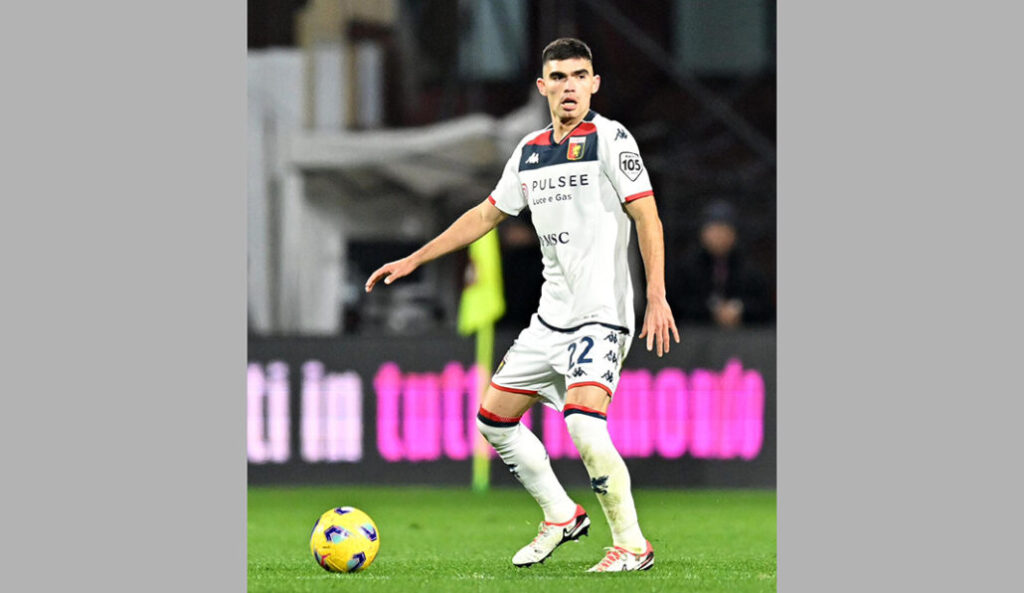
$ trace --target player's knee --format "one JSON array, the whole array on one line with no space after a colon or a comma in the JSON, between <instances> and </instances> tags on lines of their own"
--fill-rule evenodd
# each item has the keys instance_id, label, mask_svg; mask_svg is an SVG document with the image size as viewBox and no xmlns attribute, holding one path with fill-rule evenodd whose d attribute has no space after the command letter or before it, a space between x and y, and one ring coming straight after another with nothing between
<instances>
[{"instance_id":1,"label":"player's knee","mask_svg":"<svg viewBox=\"0 0 1024 593\"><path fill-rule=\"evenodd\" d=\"M477 414L476 421L477 428L487 441L493 446L497 447L510 441L514 438L519 422L519 418L506 418L495 415L487 411L481 407Z\"/></svg>"}]
</instances>

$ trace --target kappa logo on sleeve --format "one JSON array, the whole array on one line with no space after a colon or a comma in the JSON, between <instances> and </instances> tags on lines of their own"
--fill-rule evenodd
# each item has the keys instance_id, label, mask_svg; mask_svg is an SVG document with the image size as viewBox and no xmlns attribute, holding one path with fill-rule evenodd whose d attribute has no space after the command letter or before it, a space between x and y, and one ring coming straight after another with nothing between
<instances>
[{"instance_id":1,"label":"kappa logo on sleeve","mask_svg":"<svg viewBox=\"0 0 1024 593\"><path fill-rule=\"evenodd\" d=\"M643 170L643 164L641 158L637 153L629 152L621 152L619 155L619 169L632 181L636 181Z\"/></svg>"}]
</instances>

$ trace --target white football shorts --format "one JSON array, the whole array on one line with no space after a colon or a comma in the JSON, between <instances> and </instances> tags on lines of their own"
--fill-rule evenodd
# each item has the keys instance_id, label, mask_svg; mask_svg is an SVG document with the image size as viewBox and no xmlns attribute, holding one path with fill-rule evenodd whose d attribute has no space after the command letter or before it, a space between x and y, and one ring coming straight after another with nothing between
<instances>
[{"instance_id":1,"label":"white football shorts","mask_svg":"<svg viewBox=\"0 0 1024 593\"><path fill-rule=\"evenodd\" d=\"M539 396L545 405L563 411L567 390L582 385L597 385L611 396L617 387L623 362L632 343L627 328L597 323L591 323L573 328L554 328L534 314L528 327L522 331L507 352L491 378L491 386L500 391Z\"/></svg>"}]
</instances>

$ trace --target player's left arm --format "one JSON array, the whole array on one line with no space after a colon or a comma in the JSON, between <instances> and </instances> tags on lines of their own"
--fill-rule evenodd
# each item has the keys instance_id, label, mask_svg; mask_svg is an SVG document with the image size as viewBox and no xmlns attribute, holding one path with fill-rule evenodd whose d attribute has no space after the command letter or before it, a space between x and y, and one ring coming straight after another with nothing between
<instances>
[{"instance_id":1,"label":"player's left arm","mask_svg":"<svg viewBox=\"0 0 1024 593\"><path fill-rule=\"evenodd\" d=\"M647 304L642 330L638 336L641 340L646 337L647 350L651 351L654 346L659 357L670 350L670 334L673 335L676 343L680 342L679 334L670 308L667 301L665 283L665 251L662 225L653 195L626 203L625 210L636 224L638 241L645 268Z\"/></svg>"}]
</instances>

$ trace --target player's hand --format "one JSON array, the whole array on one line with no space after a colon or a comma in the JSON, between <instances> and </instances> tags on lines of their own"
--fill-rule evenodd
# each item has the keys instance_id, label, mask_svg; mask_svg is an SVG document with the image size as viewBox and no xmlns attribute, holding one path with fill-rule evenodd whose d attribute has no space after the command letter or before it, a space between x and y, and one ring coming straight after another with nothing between
<instances>
[{"instance_id":1,"label":"player's hand","mask_svg":"<svg viewBox=\"0 0 1024 593\"><path fill-rule=\"evenodd\" d=\"M418 266L407 257L402 259L385 264L372 273L365 285L365 290L368 294L378 282L383 279L384 283L389 285L398 279L406 276L412 273Z\"/></svg>"},{"instance_id":2,"label":"player's hand","mask_svg":"<svg viewBox=\"0 0 1024 593\"><path fill-rule=\"evenodd\" d=\"M680 337L670 308L664 296L656 298L648 298L648 302L642 330L638 337L640 339L646 338L647 351L651 351L656 346L657 357L661 357L670 350L670 334L674 335L675 343L680 343Z\"/></svg>"}]
</instances>

